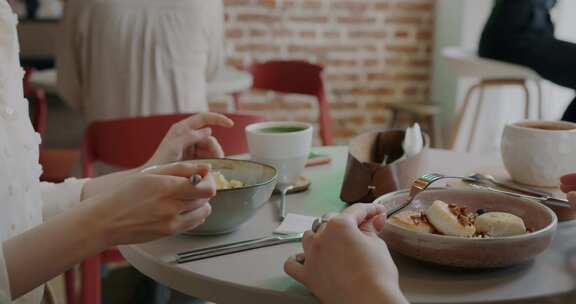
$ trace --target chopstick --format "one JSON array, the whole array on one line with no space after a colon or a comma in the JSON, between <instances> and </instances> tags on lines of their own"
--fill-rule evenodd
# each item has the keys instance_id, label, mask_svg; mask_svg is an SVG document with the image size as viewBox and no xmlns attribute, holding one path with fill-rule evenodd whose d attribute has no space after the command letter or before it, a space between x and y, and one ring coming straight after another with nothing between
<instances>
[{"instance_id":1,"label":"chopstick","mask_svg":"<svg viewBox=\"0 0 576 304\"><path fill-rule=\"evenodd\" d=\"M260 248L301 241L303 234L293 234L295 235L283 236L272 236L260 238L237 242L214 246L193 250L178 253L175 262L179 264L200 260L208 258L230 254Z\"/></svg>"}]
</instances>

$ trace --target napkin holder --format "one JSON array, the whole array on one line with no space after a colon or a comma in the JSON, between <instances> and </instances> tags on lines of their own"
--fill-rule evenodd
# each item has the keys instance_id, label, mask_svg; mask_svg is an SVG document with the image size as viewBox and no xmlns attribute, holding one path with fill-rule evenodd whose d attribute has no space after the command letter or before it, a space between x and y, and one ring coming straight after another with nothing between
<instances>
[{"instance_id":1,"label":"napkin holder","mask_svg":"<svg viewBox=\"0 0 576 304\"><path fill-rule=\"evenodd\" d=\"M410 187L414 180L423 174L423 166L426 159L426 154L429 144L429 137L423 133L424 147L421 152L411 157L403 158L404 152L402 146L405 135L405 130L388 130L390 131L372 132L364 133L354 138L350 143L348 158L345 175L341 191L340 197L345 203L352 204L360 202L369 203L380 196L387 193ZM388 164L384 164L384 158L388 159Z\"/></svg>"}]
</instances>

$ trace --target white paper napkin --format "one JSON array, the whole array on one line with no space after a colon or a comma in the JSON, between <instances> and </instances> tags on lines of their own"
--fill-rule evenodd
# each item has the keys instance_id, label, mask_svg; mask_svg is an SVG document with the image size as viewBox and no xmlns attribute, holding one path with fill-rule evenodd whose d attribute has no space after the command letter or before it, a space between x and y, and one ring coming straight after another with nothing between
<instances>
[{"instance_id":1,"label":"white paper napkin","mask_svg":"<svg viewBox=\"0 0 576 304\"><path fill-rule=\"evenodd\" d=\"M405 136L403 141L402 146L404 153L401 157L393 162L391 163L395 163L397 162L411 157L416 155L422 151L424 147L424 141L422 135L421 129L418 123L416 123L411 127L407 128L405 132Z\"/></svg>"},{"instance_id":2,"label":"white paper napkin","mask_svg":"<svg viewBox=\"0 0 576 304\"><path fill-rule=\"evenodd\" d=\"M273 233L280 234L293 234L302 233L306 231L306 230L310 230L315 219L315 217L311 216L300 215L291 213L289 213L281 224L277 228Z\"/></svg>"},{"instance_id":3,"label":"white paper napkin","mask_svg":"<svg viewBox=\"0 0 576 304\"><path fill-rule=\"evenodd\" d=\"M422 151L424 146L421 129L418 123L416 123L411 127L407 128L402 146L404 151L404 157L408 158L416 155Z\"/></svg>"}]
</instances>

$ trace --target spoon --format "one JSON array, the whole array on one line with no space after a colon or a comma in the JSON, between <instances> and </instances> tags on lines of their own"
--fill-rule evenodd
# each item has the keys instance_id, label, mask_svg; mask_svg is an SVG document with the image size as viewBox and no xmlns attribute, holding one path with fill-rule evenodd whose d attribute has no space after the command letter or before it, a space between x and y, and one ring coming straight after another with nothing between
<instances>
[{"instance_id":1,"label":"spoon","mask_svg":"<svg viewBox=\"0 0 576 304\"><path fill-rule=\"evenodd\" d=\"M509 190L518 191L523 193L541 197L544 198L553 198L553 195L547 192L537 190L512 184L499 181L491 175L477 173L473 175L466 178L478 182L486 181L492 184Z\"/></svg>"},{"instance_id":2,"label":"spoon","mask_svg":"<svg viewBox=\"0 0 576 304\"><path fill-rule=\"evenodd\" d=\"M288 184L281 184L277 186L277 188L281 195L280 211L279 216L281 221L283 221L286 217L286 198L288 191L292 190L295 186Z\"/></svg>"}]
</instances>

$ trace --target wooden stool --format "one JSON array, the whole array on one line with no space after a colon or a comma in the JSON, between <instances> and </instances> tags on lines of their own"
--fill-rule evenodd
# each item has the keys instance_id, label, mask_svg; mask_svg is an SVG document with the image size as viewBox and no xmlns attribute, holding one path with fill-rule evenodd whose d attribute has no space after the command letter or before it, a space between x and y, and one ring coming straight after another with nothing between
<instances>
[{"instance_id":1,"label":"wooden stool","mask_svg":"<svg viewBox=\"0 0 576 304\"><path fill-rule=\"evenodd\" d=\"M524 119L530 119L531 99L531 95L527 84L531 81L535 83L537 91L537 119L542 119L543 113L541 78L537 73L530 69L519 65L478 57L475 52L451 47L443 50L443 55L453 72L460 77L466 77L480 79L477 83L471 86L467 91L462 107L461 107L453 129L450 144L451 148L453 149L459 134L464 117L470 105L470 101L473 93L477 90L479 91L479 98L474 111L474 118L467 144L466 151L470 151L472 146L480 118L481 106L484 101L484 92L487 87L516 86L523 90L525 94L524 104L525 108L524 113Z\"/></svg>"},{"instance_id":2,"label":"wooden stool","mask_svg":"<svg viewBox=\"0 0 576 304\"><path fill-rule=\"evenodd\" d=\"M404 103L397 103L389 105L389 109L393 112L390 128L396 128L401 115L406 115L411 117L410 123L414 123L417 122L422 125L423 129L427 131L431 138L433 147L442 147L442 138L439 123L438 125L437 116L440 112L440 108L435 104L411 103L406 102Z\"/></svg>"}]
</instances>

